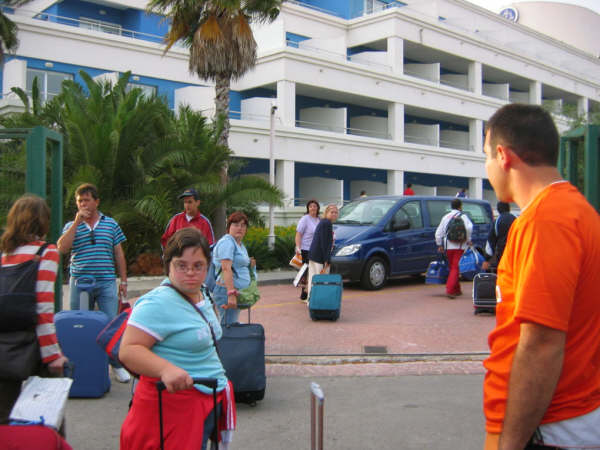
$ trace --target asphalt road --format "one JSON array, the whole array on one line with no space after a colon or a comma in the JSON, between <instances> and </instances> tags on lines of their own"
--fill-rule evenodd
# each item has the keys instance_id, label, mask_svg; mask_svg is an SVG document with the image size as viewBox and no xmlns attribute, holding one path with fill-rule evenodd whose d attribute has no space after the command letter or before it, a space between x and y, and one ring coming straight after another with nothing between
<instances>
[{"instance_id":1,"label":"asphalt road","mask_svg":"<svg viewBox=\"0 0 600 450\"><path fill-rule=\"evenodd\" d=\"M369 292L347 285L344 290L341 319L336 322L311 322L305 305L297 299L298 291L290 285L261 286L261 302L252 310L252 321L263 324L266 332L266 352L269 356L266 398L255 407L240 405L238 412L238 428L231 449L262 450L278 449L293 450L310 448L309 385L311 381L319 382L325 393L325 449L481 449L483 443L482 388L482 360L487 349L487 335L496 321L493 316L473 315L470 295L471 283L463 283L464 296L450 301L445 296L443 286L426 286L420 279L393 280L383 291ZM67 406L67 437L73 448L88 450L117 449L120 426L127 412L131 386L113 382L111 391L101 399L70 399ZM375 355L368 353L368 346L384 347L386 354ZM243 311L241 321L248 319Z\"/></svg>"},{"instance_id":2,"label":"asphalt road","mask_svg":"<svg viewBox=\"0 0 600 450\"><path fill-rule=\"evenodd\" d=\"M238 426L230 449L261 450L305 450L310 447L310 408L309 385L312 380L319 383L325 394L324 448L328 450L400 449L479 450L483 445L483 429L481 375L434 375L412 376L408 375L391 377L268 377L266 398L255 407L240 405L238 409ZM129 397L128 386L116 383L104 398L94 400L70 399L67 408L67 438L74 449L92 450L117 449L121 424L126 414Z\"/></svg>"}]
</instances>

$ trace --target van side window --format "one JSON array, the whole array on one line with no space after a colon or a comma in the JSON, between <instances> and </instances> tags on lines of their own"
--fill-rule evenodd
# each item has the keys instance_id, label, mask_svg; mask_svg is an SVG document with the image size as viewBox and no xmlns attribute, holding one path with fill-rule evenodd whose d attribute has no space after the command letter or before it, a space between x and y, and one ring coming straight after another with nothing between
<instances>
[{"instance_id":1,"label":"van side window","mask_svg":"<svg viewBox=\"0 0 600 450\"><path fill-rule=\"evenodd\" d=\"M488 215L482 205L474 203L463 202L463 206L462 209L464 213L468 215L473 224L484 224L491 223Z\"/></svg>"},{"instance_id":2,"label":"van side window","mask_svg":"<svg viewBox=\"0 0 600 450\"><path fill-rule=\"evenodd\" d=\"M423 221L421 211L420 202L416 201L412 201L407 203L400 208L394 215L392 219L386 228L386 231L390 231L394 229L394 224L399 224L407 220L410 225L410 229L416 229L423 228Z\"/></svg>"},{"instance_id":3,"label":"van side window","mask_svg":"<svg viewBox=\"0 0 600 450\"><path fill-rule=\"evenodd\" d=\"M439 225L444 215L450 212L451 208L450 201L436 200L426 200L427 206L430 219L430 226L437 228Z\"/></svg>"}]
</instances>

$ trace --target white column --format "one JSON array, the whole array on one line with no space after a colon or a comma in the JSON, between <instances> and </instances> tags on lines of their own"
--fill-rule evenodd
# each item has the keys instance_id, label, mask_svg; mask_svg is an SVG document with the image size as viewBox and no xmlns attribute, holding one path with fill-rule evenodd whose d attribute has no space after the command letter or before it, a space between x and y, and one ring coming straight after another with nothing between
<instances>
[{"instance_id":1,"label":"white column","mask_svg":"<svg viewBox=\"0 0 600 450\"><path fill-rule=\"evenodd\" d=\"M584 118L588 118L589 106L589 98L585 97L579 97L577 101L577 109L578 115Z\"/></svg>"},{"instance_id":2,"label":"white column","mask_svg":"<svg viewBox=\"0 0 600 450\"><path fill-rule=\"evenodd\" d=\"M529 87L529 103L533 105L542 105L542 86L541 82L537 81L531 81Z\"/></svg>"},{"instance_id":3,"label":"white column","mask_svg":"<svg viewBox=\"0 0 600 450\"><path fill-rule=\"evenodd\" d=\"M398 103L389 103L388 106L388 133L390 134L393 141L400 143L404 142L404 104Z\"/></svg>"},{"instance_id":4,"label":"white column","mask_svg":"<svg viewBox=\"0 0 600 450\"><path fill-rule=\"evenodd\" d=\"M295 186L295 165L294 161L286 160L276 160L276 177L275 185L284 193L284 207L293 207L295 194L294 190Z\"/></svg>"},{"instance_id":5,"label":"white column","mask_svg":"<svg viewBox=\"0 0 600 450\"><path fill-rule=\"evenodd\" d=\"M483 153L483 121L476 119L471 119L469 122L469 150L478 153Z\"/></svg>"},{"instance_id":6,"label":"white column","mask_svg":"<svg viewBox=\"0 0 600 450\"><path fill-rule=\"evenodd\" d=\"M474 61L469 63L468 70L468 87L471 92L481 95L482 93L482 63Z\"/></svg>"},{"instance_id":7,"label":"white column","mask_svg":"<svg viewBox=\"0 0 600 450\"><path fill-rule=\"evenodd\" d=\"M483 199L483 183L482 178L476 177L478 178L469 178L469 182L468 195L471 198L479 199Z\"/></svg>"},{"instance_id":8,"label":"white column","mask_svg":"<svg viewBox=\"0 0 600 450\"><path fill-rule=\"evenodd\" d=\"M295 83L287 80L281 80L277 82L277 99L278 113L282 126L295 127L296 114L295 107L295 98L296 94L295 89Z\"/></svg>"},{"instance_id":9,"label":"white column","mask_svg":"<svg viewBox=\"0 0 600 450\"><path fill-rule=\"evenodd\" d=\"M394 170L387 170L387 195L402 195L404 190L404 171Z\"/></svg>"},{"instance_id":10,"label":"white column","mask_svg":"<svg viewBox=\"0 0 600 450\"><path fill-rule=\"evenodd\" d=\"M3 72L3 97L12 96L17 97L12 93L11 88L16 87L20 88L26 92L26 75L27 63L25 60L13 59L4 63ZM39 84L44 80L38 80ZM40 84L37 85L42 88Z\"/></svg>"},{"instance_id":11,"label":"white column","mask_svg":"<svg viewBox=\"0 0 600 450\"><path fill-rule=\"evenodd\" d=\"M403 39L397 36L387 37L387 54L388 64L392 69L393 74L403 74L403 62L404 58L403 53Z\"/></svg>"}]
</instances>

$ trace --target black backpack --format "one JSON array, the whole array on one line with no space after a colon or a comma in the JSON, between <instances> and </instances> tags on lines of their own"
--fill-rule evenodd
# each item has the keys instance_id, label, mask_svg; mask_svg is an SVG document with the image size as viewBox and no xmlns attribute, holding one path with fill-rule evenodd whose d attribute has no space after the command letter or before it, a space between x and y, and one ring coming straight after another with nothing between
<instances>
[{"instance_id":1,"label":"black backpack","mask_svg":"<svg viewBox=\"0 0 600 450\"><path fill-rule=\"evenodd\" d=\"M465 224L461 217L463 213L458 213L451 218L447 226L446 231L446 237L449 241L461 243L467 241L467 232Z\"/></svg>"},{"instance_id":2,"label":"black backpack","mask_svg":"<svg viewBox=\"0 0 600 450\"><path fill-rule=\"evenodd\" d=\"M35 327L37 323L37 302L36 287L38 270L40 258L48 243L41 246L33 259L10 267L2 267L0 263L0 332L5 332L25 330L30 329Z\"/></svg>"}]
</instances>

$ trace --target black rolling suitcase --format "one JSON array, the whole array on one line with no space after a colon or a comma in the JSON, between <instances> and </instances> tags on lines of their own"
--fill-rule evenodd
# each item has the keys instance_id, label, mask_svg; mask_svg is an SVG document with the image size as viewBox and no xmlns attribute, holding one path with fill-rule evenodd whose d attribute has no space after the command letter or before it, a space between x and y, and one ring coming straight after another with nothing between
<instances>
[{"instance_id":1,"label":"black rolling suitcase","mask_svg":"<svg viewBox=\"0 0 600 450\"><path fill-rule=\"evenodd\" d=\"M236 323L223 327L223 335L217 343L218 351L228 379L232 382L234 390L236 402L249 404L253 406L264 397L266 386L265 347L265 339L264 328L259 324L246 324Z\"/></svg>"},{"instance_id":2,"label":"black rolling suitcase","mask_svg":"<svg viewBox=\"0 0 600 450\"><path fill-rule=\"evenodd\" d=\"M474 314L476 315L481 312L486 312L495 313L496 305L496 284L497 276L493 273L478 273L473 280L473 298Z\"/></svg>"}]
</instances>

